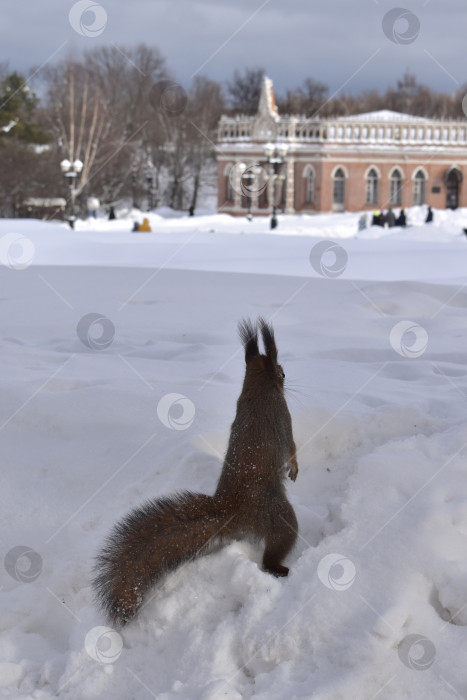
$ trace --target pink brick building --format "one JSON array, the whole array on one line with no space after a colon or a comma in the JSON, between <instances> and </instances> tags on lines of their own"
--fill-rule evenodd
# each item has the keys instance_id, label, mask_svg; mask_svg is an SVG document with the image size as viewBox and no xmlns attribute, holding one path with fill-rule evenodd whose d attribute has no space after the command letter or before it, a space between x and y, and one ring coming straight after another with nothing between
<instances>
[{"instance_id":1,"label":"pink brick building","mask_svg":"<svg viewBox=\"0 0 467 700\"><path fill-rule=\"evenodd\" d=\"M307 118L279 115L275 102L272 82L265 77L257 115L250 117L222 117L219 123L218 144L218 210L234 215L245 215L250 208L253 215L270 214L275 195L278 208L288 213L306 213L326 211L353 211L407 207L426 203L438 208L467 206L467 188L463 182L467 172L467 121L434 120L385 110L336 118ZM274 165L268 162L267 151L271 152L274 147L283 163L274 177Z\"/></svg>"}]
</instances>

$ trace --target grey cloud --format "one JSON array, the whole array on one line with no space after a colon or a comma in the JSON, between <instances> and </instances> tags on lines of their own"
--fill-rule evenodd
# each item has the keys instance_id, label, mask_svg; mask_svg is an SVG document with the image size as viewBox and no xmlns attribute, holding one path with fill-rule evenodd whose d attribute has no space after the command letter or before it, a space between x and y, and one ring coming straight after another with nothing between
<instances>
[{"instance_id":1,"label":"grey cloud","mask_svg":"<svg viewBox=\"0 0 467 700\"><path fill-rule=\"evenodd\" d=\"M361 0L351 3L346 0L285 0L220 2L216 0L110 0L100 1L107 13L107 25L100 35L92 38L80 36L69 26L68 15L72 1L58 3L54 0L22 0L22 3L9 3L3 8L0 35L3 58L9 59L11 67L25 71L33 65L40 66L56 52L55 60L97 45L114 43L129 45L142 41L157 46L180 81L186 84L202 66L202 73L218 80L228 79L236 67L261 66L265 68L280 92L298 85L309 75L328 84L332 92L341 89L351 92L374 88L384 89L398 79L406 69L412 70L420 80L434 88L451 92L466 80L462 71L467 59L463 31L467 18L467 8L463 0L445 0L442 5L433 1L424 4L413 0ZM416 14L420 23L420 33L411 45L399 45L389 40L382 30L382 20L387 11L400 5Z\"/></svg>"}]
</instances>

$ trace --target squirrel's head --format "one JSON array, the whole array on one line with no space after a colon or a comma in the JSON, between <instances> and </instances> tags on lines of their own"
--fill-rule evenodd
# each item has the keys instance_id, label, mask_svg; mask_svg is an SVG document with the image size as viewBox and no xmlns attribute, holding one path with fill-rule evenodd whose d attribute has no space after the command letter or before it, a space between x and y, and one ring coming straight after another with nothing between
<instances>
[{"instance_id":1,"label":"squirrel's head","mask_svg":"<svg viewBox=\"0 0 467 700\"><path fill-rule=\"evenodd\" d=\"M255 324L249 319L244 320L240 322L238 327L240 336L245 350L245 360L247 367L247 374L265 373L272 381L277 388L283 393L285 375L282 367L277 360L277 350L272 325L268 323L261 316ZM261 333L265 354L260 353L258 345L258 329Z\"/></svg>"}]
</instances>

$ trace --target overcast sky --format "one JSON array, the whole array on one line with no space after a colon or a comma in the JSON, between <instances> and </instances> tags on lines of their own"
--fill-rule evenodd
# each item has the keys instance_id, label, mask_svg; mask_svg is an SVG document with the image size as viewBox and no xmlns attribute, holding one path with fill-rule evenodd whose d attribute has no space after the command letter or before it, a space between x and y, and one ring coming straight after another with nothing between
<instances>
[{"instance_id":1,"label":"overcast sky","mask_svg":"<svg viewBox=\"0 0 467 700\"><path fill-rule=\"evenodd\" d=\"M419 80L435 89L452 92L467 83L467 2L463 0L229 0L103 0L99 2L87 0L3 0L0 29L0 61L8 60L11 67L26 72L32 67L59 60L96 46L115 43L124 47L144 42L159 48L177 79L187 87L193 74L202 74L221 81L229 79L235 68L264 67L279 93L297 86L308 76L328 84L332 92L357 92L363 89L378 88L382 90L391 85L409 68Z\"/></svg>"}]
</instances>

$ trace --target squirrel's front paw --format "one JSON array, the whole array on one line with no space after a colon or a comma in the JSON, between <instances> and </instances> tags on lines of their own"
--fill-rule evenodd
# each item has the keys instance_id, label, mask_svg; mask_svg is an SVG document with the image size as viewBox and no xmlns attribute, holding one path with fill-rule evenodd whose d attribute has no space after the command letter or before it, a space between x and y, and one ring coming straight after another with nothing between
<instances>
[{"instance_id":1,"label":"squirrel's front paw","mask_svg":"<svg viewBox=\"0 0 467 700\"><path fill-rule=\"evenodd\" d=\"M296 480L298 473L298 465L296 456L295 454L289 459L288 466L288 474L291 480L294 481Z\"/></svg>"}]
</instances>

